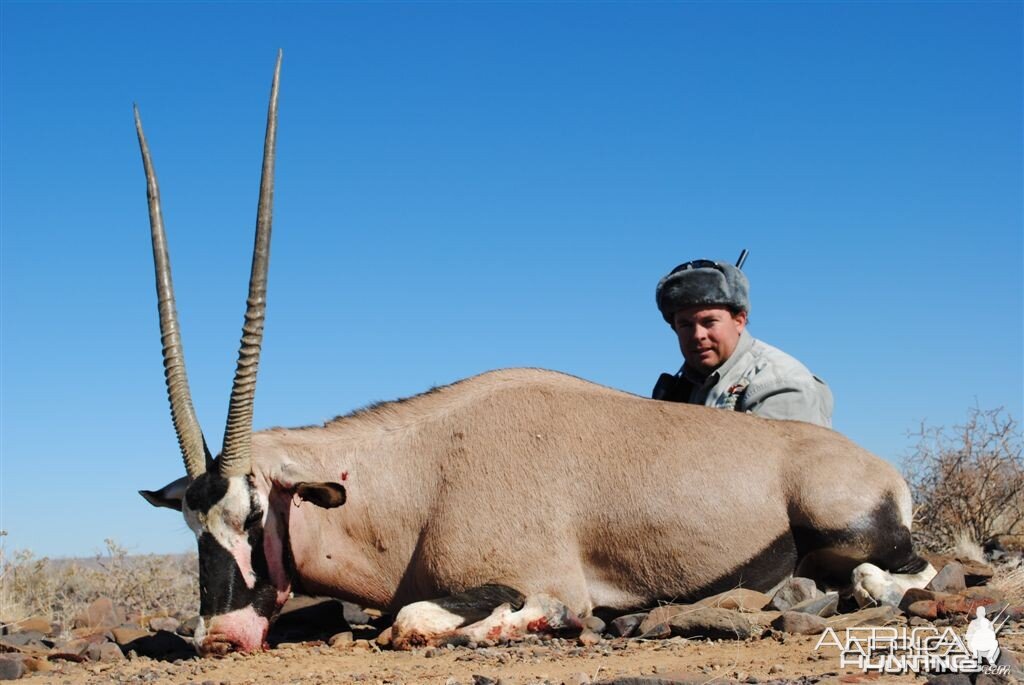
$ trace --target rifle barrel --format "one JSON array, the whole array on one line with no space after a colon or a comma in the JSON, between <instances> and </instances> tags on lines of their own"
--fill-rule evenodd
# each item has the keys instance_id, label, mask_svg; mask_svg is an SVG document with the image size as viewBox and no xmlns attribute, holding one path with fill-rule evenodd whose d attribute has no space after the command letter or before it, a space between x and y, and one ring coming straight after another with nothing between
<instances>
[{"instance_id":1,"label":"rifle barrel","mask_svg":"<svg viewBox=\"0 0 1024 685\"><path fill-rule=\"evenodd\" d=\"M749 253L747 249L743 249L740 254L739 258L738 258L735 266L739 269L743 269L742 268L745 262Z\"/></svg>"}]
</instances>

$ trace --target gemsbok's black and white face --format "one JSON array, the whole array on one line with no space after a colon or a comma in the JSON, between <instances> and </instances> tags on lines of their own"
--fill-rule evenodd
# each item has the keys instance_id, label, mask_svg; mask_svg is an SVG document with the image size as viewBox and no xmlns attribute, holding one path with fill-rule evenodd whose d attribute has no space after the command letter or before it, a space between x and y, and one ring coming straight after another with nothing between
<instances>
[{"instance_id":1,"label":"gemsbok's black and white face","mask_svg":"<svg viewBox=\"0 0 1024 685\"><path fill-rule=\"evenodd\" d=\"M266 481L270 489L261 490L253 473L225 477L212 468L192 479L184 476L157 491L139 491L154 506L174 508L182 512L186 522L196 536L198 548L200 591L200 622L195 635L196 648L202 655L222 655L233 651L252 652L264 648L270 624L290 594L293 581L289 560L288 510L296 499L325 508L341 507L347 495L342 484L299 481L285 477L295 470L281 469L277 477Z\"/></svg>"}]
</instances>

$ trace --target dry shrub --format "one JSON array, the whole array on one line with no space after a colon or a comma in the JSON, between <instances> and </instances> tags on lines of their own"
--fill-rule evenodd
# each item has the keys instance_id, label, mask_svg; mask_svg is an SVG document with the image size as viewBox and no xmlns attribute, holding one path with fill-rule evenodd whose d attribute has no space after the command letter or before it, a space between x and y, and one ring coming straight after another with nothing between
<instances>
[{"instance_id":1,"label":"dry shrub","mask_svg":"<svg viewBox=\"0 0 1024 685\"><path fill-rule=\"evenodd\" d=\"M32 616L40 616L60 624L65 630L70 629L73 617L98 598L107 597L142 617L160 615L192 616L198 613L198 563L195 553L179 555L128 555L125 549L112 540L106 539L106 553L98 554L95 559L66 560L36 559L31 551L21 550L9 555L0 547L0 619L5 625Z\"/></svg>"},{"instance_id":2,"label":"dry shrub","mask_svg":"<svg viewBox=\"0 0 1024 685\"><path fill-rule=\"evenodd\" d=\"M1008 603L1014 606L1024 605L1024 566L1019 566L1015 568L998 568L996 574L988 584L1001 592Z\"/></svg>"},{"instance_id":3,"label":"dry shrub","mask_svg":"<svg viewBox=\"0 0 1024 685\"><path fill-rule=\"evenodd\" d=\"M976 542L970 535L962 531L956 537L955 542L949 551L955 558L984 563L986 560L983 547Z\"/></svg>"},{"instance_id":4,"label":"dry shrub","mask_svg":"<svg viewBox=\"0 0 1024 685\"><path fill-rule=\"evenodd\" d=\"M919 439L915 451L904 463L904 471L914 499L914 535L917 542L927 549L937 552L953 552L965 536L968 540L983 544L997 536L1024 532L1024 464L1021 434L1016 420L999 409L986 411L972 408L965 423L951 429L922 426L914 435Z\"/></svg>"}]
</instances>

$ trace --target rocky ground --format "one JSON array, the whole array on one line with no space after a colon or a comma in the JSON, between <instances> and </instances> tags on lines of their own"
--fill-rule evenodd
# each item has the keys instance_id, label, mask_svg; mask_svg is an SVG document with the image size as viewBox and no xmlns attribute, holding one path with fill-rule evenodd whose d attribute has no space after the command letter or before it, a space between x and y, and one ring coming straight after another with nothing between
<instances>
[{"instance_id":1,"label":"rocky ground","mask_svg":"<svg viewBox=\"0 0 1024 685\"><path fill-rule=\"evenodd\" d=\"M690 605L668 605L607 621L591 618L582 634L542 639L534 636L515 644L434 647L407 652L389 650L387 618L334 600L298 599L291 601L269 635L270 651L215 659L198 659L188 639L196 623L173 617L129 616L108 598L93 603L67 630L37 618L17 623L0 641L0 680L21 678L34 683L167 683L207 685L254 683L435 683L442 685L617 683L621 685L667 685L673 683L807 683L932 682L956 685L1024 682L1024 608L987 583L992 571L983 565L940 560L943 567L929 589L909 592L898 607L876 607L858 611L833 593L820 593L809 580L796 578L772 596L740 588ZM823 631L866 626L951 626L960 636L978 606L1009 619L999 636L1005 673L933 676L867 674L854 667L841 668L837 647L816 648Z\"/></svg>"}]
</instances>

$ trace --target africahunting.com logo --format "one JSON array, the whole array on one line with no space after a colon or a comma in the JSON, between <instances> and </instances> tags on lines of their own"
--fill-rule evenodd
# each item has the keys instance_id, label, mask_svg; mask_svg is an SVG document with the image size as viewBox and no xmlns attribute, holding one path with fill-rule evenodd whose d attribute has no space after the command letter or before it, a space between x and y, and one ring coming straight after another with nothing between
<instances>
[{"instance_id":1,"label":"africahunting.com logo","mask_svg":"<svg viewBox=\"0 0 1024 685\"><path fill-rule=\"evenodd\" d=\"M835 647L839 649L841 667L857 667L864 671L891 674L914 673L984 673L1004 675L1009 674L1009 666L996 666L1000 651L997 636L1006 621L998 614L993 621L985 618L985 607L978 607L976 615L962 637L951 627L922 626L912 627L863 627L846 629L843 640L831 626L822 634L815 648Z\"/></svg>"}]
</instances>

